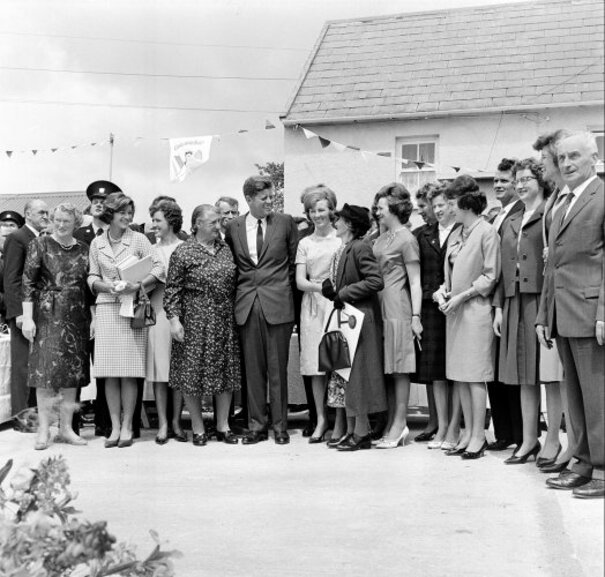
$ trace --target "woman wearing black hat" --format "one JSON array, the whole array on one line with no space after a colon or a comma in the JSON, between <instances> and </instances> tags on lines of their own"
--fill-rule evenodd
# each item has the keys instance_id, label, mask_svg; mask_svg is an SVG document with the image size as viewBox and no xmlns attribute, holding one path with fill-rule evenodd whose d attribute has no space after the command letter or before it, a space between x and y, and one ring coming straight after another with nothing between
<instances>
[{"instance_id":1,"label":"woman wearing black hat","mask_svg":"<svg viewBox=\"0 0 605 577\"><path fill-rule=\"evenodd\" d=\"M335 308L342 308L347 302L365 314L348 382L344 383L344 406L347 417L347 434L339 440L332 441L328 444L342 451L353 451L372 448L368 425L368 414L386 410L386 400L383 375L382 326L378 293L384 286L379 267L370 245L361 239L370 228L369 211L363 207L345 204L341 211L337 212L335 225L338 237L343 241L343 245L334 256L331 267L331 278L324 281L321 294L333 301Z\"/></svg>"}]
</instances>

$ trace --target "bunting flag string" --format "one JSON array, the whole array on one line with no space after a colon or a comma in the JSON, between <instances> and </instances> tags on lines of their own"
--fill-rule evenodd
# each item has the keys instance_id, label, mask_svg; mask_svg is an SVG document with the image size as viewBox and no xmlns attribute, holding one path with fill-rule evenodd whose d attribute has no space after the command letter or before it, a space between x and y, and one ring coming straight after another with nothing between
<instances>
[{"instance_id":1,"label":"bunting flag string","mask_svg":"<svg viewBox=\"0 0 605 577\"><path fill-rule=\"evenodd\" d=\"M486 170L477 168L468 168L464 169L459 166L443 165L439 165L415 159L409 159L397 156L389 151L380 151L378 152L366 150L356 146L344 144L327 138L318 134L311 130L300 125L296 127L301 130L307 139L317 138L321 144L322 150L331 146L340 153L346 150L358 152L366 163L372 157L380 157L393 159L397 162L409 165L413 164L421 170L424 168L430 169L449 168L457 173L463 170L470 172L483 173L487 172Z\"/></svg>"},{"instance_id":2,"label":"bunting flag string","mask_svg":"<svg viewBox=\"0 0 605 577\"><path fill-rule=\"evenodd\" d=\"M54 154L58 152L70 152L88 147L93 148L98 146L102 147L110 144L109 137L101 140L75 143L64 146L55 146L47 148L31 148L4 150L4 153L8 159L12 159L17 155L24 155L38 156L44 153ZM243 128L236 131L213 135L211 136L219 141L221 137L255 133L275 129L278 127L269 119L265 120L263 128L253 129ZM156 138L137 136L131 139L131 141L134 147L139 147L145 141L170 141L169 137Z\"/></svg>"}]
</instances>

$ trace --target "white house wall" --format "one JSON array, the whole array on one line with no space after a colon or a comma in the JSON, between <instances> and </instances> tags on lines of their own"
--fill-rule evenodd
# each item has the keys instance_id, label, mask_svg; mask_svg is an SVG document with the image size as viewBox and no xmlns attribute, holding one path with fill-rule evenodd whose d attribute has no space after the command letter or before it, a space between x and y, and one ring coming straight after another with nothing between
<instances>
[{"instance_id":1,"label":"white house wall","mask_svg":"<svg viewBox=\"0 0 605 577\"><path fill-rule=\"evenodd\" d=\"M559 128L603 130L604 118L602 107L576 107L578 108L552 109L539 112L511 113L469 117L456 116L444 118L334 125L311 125L307 128L320 135L336 142L375 152L390 152L395 155L396 140L400 138L438 136L437 162L441 167L436 175L440 178L452 178L457 174L446 166L461 166L466 169L483 169L491 175L501 157L524 157L536 155L531 146L539 134ZM348 150L340 153L332 146L323 149L317 138L307 139L301 130L285 127L285 211L294 215L301 215L300 194L305 187L322 182L336 191L340 205L344 202L369 206L374 195L381 186L397 179L398 168L393 158L371 156L364 160L359 152ZM488 176L471 170L463 170L474 176Z\"/></svg>"}]
</instances>

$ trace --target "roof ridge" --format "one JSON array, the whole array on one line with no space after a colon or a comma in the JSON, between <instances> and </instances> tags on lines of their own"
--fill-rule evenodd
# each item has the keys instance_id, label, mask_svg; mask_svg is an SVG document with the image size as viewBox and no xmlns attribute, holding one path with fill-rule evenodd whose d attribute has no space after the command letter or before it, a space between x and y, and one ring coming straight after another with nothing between
<instances>
[{"instance_id":1,"label":"roof ridge","mask_svg":"<svg viewBox=\"0 0 605 577\"><path fill-rule=\"evenodd\" d=\"M325 23L326 28L334 24L346 24L354 22L369 23L384 20L394 20L418 16L426 16L431 15L436 16L467 11L469 12L474 11L500 9L506 7L529 5L533 7L541 4L551 6L554 4L602 4L602 0L519 0L492 4L484 4L465 6L453 8L427 10L423 11L406 12L384 15L366 16L328 20Z\"/></svg>"}]
</instances>

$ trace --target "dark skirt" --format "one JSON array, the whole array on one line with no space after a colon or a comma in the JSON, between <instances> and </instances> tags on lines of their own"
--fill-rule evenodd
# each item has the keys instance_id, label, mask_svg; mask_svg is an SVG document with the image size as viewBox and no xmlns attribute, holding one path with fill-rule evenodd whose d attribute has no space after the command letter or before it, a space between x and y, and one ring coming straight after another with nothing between
<instances>
[{"instance_id":1,"label":"dark skirt","mask_svg":"<svg viewBox=\"0 0 605 577\"><path fill-rule=\"evenodd\" d=\"M422 315L421 319L423 328L421 343L422 351L417 351L417 369L414 381L419 383L430 384L435 380L446 380L445 369L445 353L446 345L445 341L446 331L446 317L439 309L437 304L431 300L423 300L422 305Z\"/></svg>"},{"instance_id":2,"label":"dark skirt","mask_svg":"<svg viewBox=\"0 0 605 577\"><path fill-rule=\"evenodd\" d=\"M519 293L517 284L515 296L505 300L503 312L499 356L499 381L509 385L539 385L540 348L535 329L535 320L537 316L540 296L536 294Z\"/></svg>"}]
</instances>

